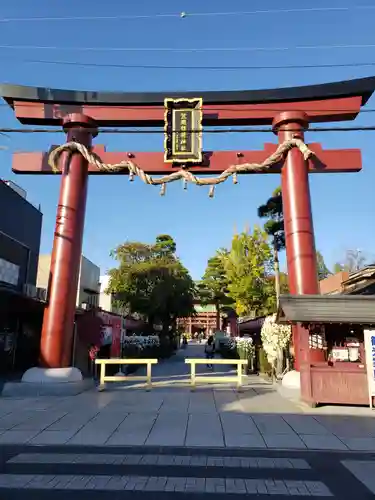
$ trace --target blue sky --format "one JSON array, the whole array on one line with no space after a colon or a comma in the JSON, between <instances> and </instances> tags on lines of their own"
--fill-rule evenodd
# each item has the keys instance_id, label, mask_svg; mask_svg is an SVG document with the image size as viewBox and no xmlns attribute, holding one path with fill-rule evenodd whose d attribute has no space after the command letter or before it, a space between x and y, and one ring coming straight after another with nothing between
<instances>
[{"instance_id":1,"label":"blue sky","mask_svg":"<svg viewBox=\"0 0 375 500\"><path fill-rule=\"evenodd\" d=\"M349 63L375 61L375 9L300 13L266 13L221 16L153 17L96 21L0 22L0 46L56 46L58 50L0 48L0 81L25 85L92 90L144 91L195 90L226 90L283 87L327 82L374 75L375 67L309 69L212 71L158 70L32 64L25 61L32 59L89 62L102 64L189 65L276 65ZM113 265L108 252L124 240L152 241L157 234L169 232L176 240L180 257L196 279L203 273L207 259L220 247L229 245L235 227L239 230L257 223L257 208L279 183L279 176L257 176L240 177L237 187L230 182L218 187L214 199L209 199L207 189L191 186L184 192L180 183L168 186L167 195L161 199L158 189L143 185L139 179L130 185L125 178L107 176L90 179L83 252L104 271ZM356 147L362 149L364 168L360 174L316 175L310 177L316 244L329 265L341 259L347 248L357 248L374 255L375 247L373 191L375 184L375 168L371 144L371 132L307 134L307 141L321 142L325 148ZM301 8L312 3L247 0L221 1L145 0L134 2L120 0L47 2L43 0L15 0L1 4L0 18L83 16L151 16L162 13L197 13ZM11 173L11 153L18 150L47 150L50 144L64 142L64 135L13 135L9 138L0 137L0 143L9 147L8 151L0 151L1 178L13 180L27 190L29 200L42 206L44 217L41 253L51 252L59 185L58 177L16 176ZM212 134L204 136L204 147L208 149L260 149L264 143L276 140L271 134ZM106 135L95 139L98 144L106 143L109 150L163 150L163 135ZM137 48L167 47L189 48L290 47L290 50L213 51L180 53L164 51L73 51L68 47ZM335 7L372 5L372 1L316 0L313 7ZM0 106L0 127L16 127L17 123L8 107ZM292 49L297 46L311 46L374 45L374 47L327 49ZM375 113L367 112L357 119L359 125L375 125ZM375 110L375 99L371 99L366 108Z\"/></svg>"}]
</instances>

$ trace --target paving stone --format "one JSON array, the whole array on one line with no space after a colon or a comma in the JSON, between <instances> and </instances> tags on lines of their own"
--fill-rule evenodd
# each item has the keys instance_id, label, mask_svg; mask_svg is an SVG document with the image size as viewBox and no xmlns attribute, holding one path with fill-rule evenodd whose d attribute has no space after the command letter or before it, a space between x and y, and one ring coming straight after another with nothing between
<instances>
[{"instance_id":1,"label":"paving stone","mask_svg":"<svg viewBox=\"0 0 375 500\"><path fill-rule=\"evenodd\" d=\"M130 476L124 487L125 490L134 491L141 491L145 488L147 483L149 479L148 477L138 476Z\"/></svg>"},{"instance_id":2,"label":"paving stone","mask_svg":"<svg viewBox=\"0 0 375 500\"><path fill-rule=\"evenodd\" d=\"M29 483L28 482L26 487L29 489L49 489L53 488L55 483L57 482L56 480L56 476L54 475L46 475L40 476L39 474L38 476L34 476L34 477Z\"/></svg>"},{"instance_id":3,"label":"paving stone","mask_svg":"<svg viewBox=\"0 0 375 500\"><path fill-rule=\"evenodd\" d=\"M255 415L252 417L261 434L264 435L275 435L280 434L295 435L293 430L282 417L281 415L263 415L259 416Z\"/></svg>"},{"instance_id":4,"label":"paving stone","mask_svg":"<svg viewBox=\"0 0 375 500\"><path fill-rule=\"evenodd\" d=\"M341 437L340 439L350 450L355 451L370 451L375 452L375 438L371 437Z\"/></svg>"},{"instance_id":5,"label":"paving stone","mask_svg":"<svg viewBox=\"0 0 375 500\"><path fill-rule=\"evenodd\" d=\"M346 450L348 449L343 442L333 435L318 436L316 435L300 435L300 437L305 444L309 449L334 450Z\"/></svg>"},{"instance_id":6,"label":"paving stone","mask_svg":"<svg viewBox=\"0 0 375 500\"><path fill-rule=\"evenodd\" d=\"M295 434L290 435L284 434L264 434L263 438L268 448L285 449L306 449L306 445L300 438L300 437Z\"/></svg>"},{"instance_id":7,"label":"paving stone","mask_svg":"<svg viewBox=\"0 0 375 500\"><path fill-rule=\"evenodd\" d=\"M159 413L156 420L153 425L153 426L146 439L146 445L155 446L155 445L172 446L183 446L187 430L188 418L188 414L186 413L176 417L173 413L169 414L165 412L163 413Z\"/></svg>"},{"instance_id":8,"label":"paving stone","mask_svg":"<svg viewBox=\"0 0 375 500\"><path fill-rule=\"evenodd\" d=\"M103 488L103 489L108 490L123 490L127 484L129 482L130 478L126 476L112 476ZM89 482L87 485L88 486Z\"/></svg>"},{"instance_id":9,"label":"paving stone","mask_svg":"<svg viewBox=\"0 0 375 500\"><path fill-rule=\"evenodd\" d=\"M35 412L32 418L27 419L13 428L13 430L22 431L37 430L41 431L48 427L65 416L67 411L53 411L49 410L47 413L47 411Z\"/></svg>"},{"instance_id":10,"label":"paving stone","mask_svg":"<svg viewBox=\"0 0 375 500\"><path fill-rule=\"evenodd\" d=\"M34 438L40 432L37 430L10 430L0 435L0 444L24 444L28 442Z\"/></svg>"},{"instance_id":11,"label":"paving stone","mask_svg":"<svg viewBox=\"0 0 375 500\"><path fill-rule=\"evenodd\" d=\"M0 488L19 489L64 489L74 491L84 490L119 491L125 490L130 491L168 491L173 492L246 494L320 496L332 496L332 492L320 481L300 481L265 479L250 479L175 477L142 476L76 475L22 475L9 474L0 476Z\"/></svg>"},{"instance_id":12,"label":"paving stone","mask_svg":"<svg viewBox=\"0 0 375 500\"><path fill-rule=\"evenodd\" d=\"M167 477L150 477L147 482L144 488L144 490L155 491L164 491L167 483Z\"/></svg>"},{"instance_id":13,"label":"paving stone","mask_svg":"<svg viewBox=\"0 0 375 500\"><path fill-rule=\"evenodd\" d=\"M283 418L287 423L297 434L314 435L325 435L330 434L330 431L315 419L314 417L306 415L283 415Z\"/></svg>"},{"instance_id":14,"label":"paving stone","mask_svg":"<svg viewBox=\"0 0 375 500\"><path fill-rule=\"evenodd\" d=\"M74 429L70 431L58 431L44 430L43 432L39 433L33 438L28 442L32 445L61 445L66 443L78 432Z\"/></svg>"},{"instance_id":15,"label":"paving stone","mask_svg":"<svg viewBox=\"0 0 375 500\"><path fill-rule=\"evenodd\" d=\"M35 476L30 474L19 475L15 474L0 474L0 488L22 488L26 486L29 482L33 480Z\"/></svg>"},{"instance_id":16,"label":"paving stone","mask_svg":"<svg viewBox=\"0 0 375 500\"><path fill-rule=\"evenodd\" d=\"M186 492L203 492L205 491L205 487L206 479L204 478L186 478L185 489Z\"/></svg>"},{"instance_id":17,"label":"paving stone","mask_svg":"<svg viewBox=\"0 0 375 500\"><path fill-rule=\"evenodd\" d=\"M284 482L285 481L279 480L268 479L264 481L266 489L270 495L288 495L288 490Z\"/></svg>"},{"instance_id":18,"label":"paving stone","mask_svg":"<svg viewBox=\"0 0 375 500\"><path fill-rule=\"evenodd\" d=\"M291 495L310 496L310 493L306 486L305 482L303 481L295 481L287 480L286 479L285 484L290 494Z\"/></svg>"},{"instance_id":19,"label":"paving stone","mask_svg":"<svg viewBox=\"0 0 375 500\"><path fill-rule=\"evenodd\" d=\"M186 446L215 447L223 447L224 443L223 434L220 419L218 415L210 414L203 415L190 414L188 424L185 443ZM209 420L209 428L201 423Z\"/></svg>"},{"instance_id":20,"label":"paving stone","mask_svg":"<svg viewBox=\"0 0 375 500\"><path fill-rule=\"evenodd\" d=\"M246 487L244 479L226 479L225 483L226 489L226 493L230 493L245 494L247 493Z\"/></svg>"},{"instance_id":21,"label":"paving stone","mask_svg":"<svg viewBox=\"0 0 375 500\"><path fill-rule=\"evenodd\" d=\"M319 481L304 481L305 485L308 490L312 496L323 497L333 496L332 492L331 492L325 484Z\"/></svg>"},{"instance_id":22,"label":"paving stone","mask_svg":"<svg viewBox=\"0 0 375 500\"><path fill-rule=\"evenodd\" d=\"M229 457L197 455L187 456L169 455L131 455L99 453L83 453L79 454L75 453L21 453L9 459L6 463L13 464L72 464L95 464L99 465L104 464L110 465L114 464L135 465L183 466L208 467L251 468L282 469L310 469L310 465L304 459L290 458L248 457Z\"/></svg>"},{"instance_id":23,"label":"paving stone","mask_svg":"<svg viewBox=\"0 0 375 500\"><path fill-rule=\"evenodd\" d=\"M217 493L225 491L225 480L221 478L207 478L206 481L205 487L205 491L208 493Z\"/></svg>"},{"instance_id":24,"label":"paving stone","mask_svg":"<svg viewBox=\"0 0 375 500\"><path fill-rule=\"evenodd\" d=\"M266 448L266 444L261 434L260 433L256 434L245 434L239 433L235 434L233 428L230 433L225 434L225 443L227 447L236 448L245 448L262 449Z\"/></svg>"},{"instance_id":25,"label":"paving stone","mask_svg":"<svg viewBox=\"0 0 375 500\"><path fill-rule=\"evenodd\" d=\"M168 478L167 481L165 488L165 491L184 491L185 489L186 482L186 478L180 478L175 477L171 478Z\"/></svg>"},{"instance_id":26,"label":"paving stone","mask_svg":"<svg viewBox=\"0 0 375 500\"><path fill-rule=\"evenodd\" d=\"M268 491L266 487L265 482L264 480L254 479L246 479L245 481L246 489L248 494L257 494L255 493L262 494L268 494Z\"/></svg>"},{"instance_id":27,"label":"paving stone","mask_svg":"<svg viewBox=\"0 0 375 500\"><path fill-rule=\"evenodd\" d=\"M209 457L203 456L192 456L190 460L190 466L196 466L205 467L207 466L208 458Z\"/></svg>"},{"instance_id":28,"label":"paving stone","mask_svg":"<svg viewBox=\"0 0 375 500\"><path fill-rule=\"evenodd\" d=\"M81 476L76 476L66 485L66 489L75 490L85 490L88 483L92 477L92 476L83 475Z\"/></svg>"},{"instance_id":29,"label":"paving stone","mask_svg":"<svg viewBox=\"0 0 375 500\"><path fill-rule=\"evenodd\" d=\"M86 489L91 490L98 490L103 489L103 490L107 489L106 487L110 480L112 476L106 475L101 475L99 476L92 476L86 485Z\"/></svg>"},{"instance_id":30,"label":"paving stone","mask_svg":"<svg viewBox=\"0 0 375 500\"><path fill-rule=\"evenodd\" d=\"M371 461L351 460L343 460L341 463L361 482L375 495L375 462Z\"/></svg>"}]
</instances>

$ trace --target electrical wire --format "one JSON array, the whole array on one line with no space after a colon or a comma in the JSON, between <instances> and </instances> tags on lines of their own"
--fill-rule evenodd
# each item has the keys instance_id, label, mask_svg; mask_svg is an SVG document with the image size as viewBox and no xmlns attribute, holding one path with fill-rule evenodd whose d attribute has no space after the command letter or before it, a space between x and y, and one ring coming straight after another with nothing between
<instances>
[{"instance_id":1,"label":"electrical wire","mask_svg":"<svg viewBox=\"0 0 375 500\"><path fill-rule=\"evenodd\" d=\"M300 50L315 50L362 49L375 48L375 44L339 44L335 45L305 45L290 47L285 46L271 47L205 47L189 48L167 47L82 47L84 46L72 47L46 46L30 45L0 45L0 49L13 50L43 50L52 51L56 50L60 51L89 52L159 52L186 53L190 52L194 53L199 52L270 52Z\"/></svg>"},{"instance_id":2,"label":"electrical wire","mask_svg":"<svg viewBox=\"0 0 375 500\"><path fill-rule=\"evenodd\" d=\"M216 71L249 70L253 71L264 70L272 70L317 69L344 68L375 67L375 62L334 63L328 64L308 64L286 65L266 65L234 66L202 66L195 65L191 66L181 65L158 65L128 64L95 63L74 61L27 59L16 61L12 57L12 62L20 63L33 64L60 65L101 68L116 68L133 69L156 70L183 70L190 71L195 70L202 71L211 70Z\"/></svg>"},{"instance_id":3,"label":"electrical wire","mask_svg":"<svg viewBox=\"0 0 375 500\"><path fill-rule=\"evenodd\" d=\"M107 109L113 107L114 109L131 110L150 110L154 111L157 108L163 108L163 104L151 106L152 105L129 105L125 104L121 105L113 104L105 104L81 103L59 103L63 106L71 106L88 107L91 109ZM245 108L241 109L237 104L235 108L216 105L208 105L211 106L215 106L215 111L227 111L231 113L240 115L241 113L248 114L249 110ZM253 105L257 111L273 112L277 113L283 111L282 107L278 107L272 108L268 106L262 107L262 105L249 103L250 104L243 104L243 106ZM332 112L337 113L337 108L333 109L309 108L308 112L312 113L315 112L319 113L324 111L328 113ZM375 113L375 108L361 108L360 114L369 113ZM353 109L340 108L341 113L353 113ZM0 101L0 107L10 110L9 104ZM300 111L302 110L299 108L294 109L289 106L288 111ZM50 106L57 104L53 102L47 103L38 103ZM21 103L26 106L30 103L26 101ZM208 111L203 108L203 114ZM197 91L197 95L201 92ZM278 104L272 103L276 106ZM168 92L165 93L167 96Z\"/></svg>"},{"instance_id":4,"label":"electrical wire","mask_svg":"<svg viewBox=\"0 0 375 500\"><path fill-rule=\"evenodd\" d=\"M146 135L151 134L164 134L164 130L146 129L122 128L99 128L99 134L142 134ZM312 127L308 129L308 132L350 132L371 131L375 131L375 125L368 126L359 126L337 127ZM203 133L208 134L237 133L271 133L274 131L269 128L248 128L244 129L228 128L223 128L221 129L204 129ZM11 133L29 134L36 133L63 133L63 129L41 128L0 128L0 133L8 134ZM184 130L184 132L195 133L202 132L197 130ZM293 130L288 128L288 131L293 132L300 132L300 129ZM177 133L181 131L176 129L172 133Z\"/></svg>"},{"instance_id":5,"label":"electrical wire","mask_svg":"<svg viewBox=\"0 0 375 500\"><path fill-rule=\"evenodd\" d=\"M55 17L51 16L47 17L11 18L0 18L0 22L4 23L19 22L44 22L67 21L104 21L148 19L172 18L206 17L229 16L235 16L275 14L309 13L318 12L341 12L358 11L375 10L375 5L361 5L363 6L321 7L298 8L280 9L270 9L247 11L208 12L188 12L170 13L148 14L121 15L111 16L73 16Z\"/></svg>"}]
</instances>

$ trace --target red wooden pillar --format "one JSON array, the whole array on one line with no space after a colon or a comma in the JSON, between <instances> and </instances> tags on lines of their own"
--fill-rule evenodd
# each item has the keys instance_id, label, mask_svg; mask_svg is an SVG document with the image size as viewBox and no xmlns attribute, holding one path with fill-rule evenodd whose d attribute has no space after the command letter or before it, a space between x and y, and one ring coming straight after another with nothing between
<instances>
[{"instance_id":1,"label":"red wooden pillar","mask_svg":"<svg viewBox=\"0 0 375 500\"><path fill-rule=\"evenodd\" d=\"M283 167L281 176L285 233L289 288L291 294L320 294L319 287L314 236L308 175L308 166L302 154L297 148L293 148L288 154ZM304 139L304 132L308 127L308 117L305 113L297 111L280 113L273 121L273 128L279 139L279 143L295 138ZM299 371L301 362L308 361L308 331L296 324L293 328L293 339L295 354L295 368ZM322 357L324 360L324 354L322 350Z\"/></svg>"},{"instance_id":2,"label":"red wooden pillar","mask_svg":"<svg viewBox=\"0 0 375 500\"><path fill-rule=\"evenodd\" d=\"M49 279L47 305L44 314L41 341L41 366L51 368L66 367L70 365L78 280L81 256L88 180L88 164L81 154L65 152L62 156L60 163L62 170L60 193L58 205ZM64 130L67 134L67 142L73 141L78 142L90 149L92 138L97 134L95 122L90 118L81 114L70 114L63 120Z\"/></svg>"}]
</instances>

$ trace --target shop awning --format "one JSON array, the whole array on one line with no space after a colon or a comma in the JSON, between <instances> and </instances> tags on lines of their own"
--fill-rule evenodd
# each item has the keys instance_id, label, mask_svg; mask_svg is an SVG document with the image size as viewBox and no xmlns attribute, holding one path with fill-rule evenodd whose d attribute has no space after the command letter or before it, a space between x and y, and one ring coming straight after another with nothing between
<instances>
[{"instance_id":1,"label":"shop awning","mask_svg":"<svg viewBox=\"0 0 375 500\"><path fill-rule=\"evenodd\" d=\"M259 317L248 319L243 319L240 321L238 323L239 332L243 334L249 333L251 334L255 334L260 332L264 322L265 318L265 316L261 316L263 317Z\"/></svg>"},{"instance_id":2,"label":"shop awning","mask_svg":"<svg viewBox=\"0 0 375 500\"><path fill-rule=\"evenodd\" d=\"M277 316L277 322L282 323L294 323L298 322L311 323L344 323L372 325L375 324L375 295L367 296L355 296L337 294L337 295L280 295L279 306Z\"/></svg>"}]
</instances>

